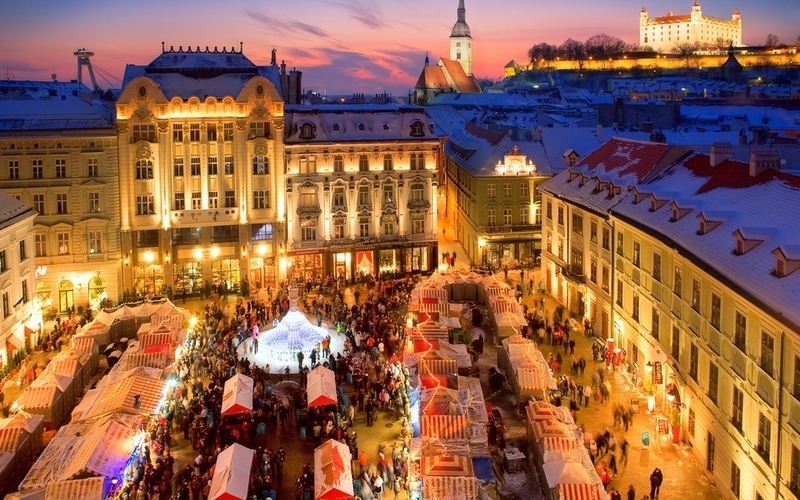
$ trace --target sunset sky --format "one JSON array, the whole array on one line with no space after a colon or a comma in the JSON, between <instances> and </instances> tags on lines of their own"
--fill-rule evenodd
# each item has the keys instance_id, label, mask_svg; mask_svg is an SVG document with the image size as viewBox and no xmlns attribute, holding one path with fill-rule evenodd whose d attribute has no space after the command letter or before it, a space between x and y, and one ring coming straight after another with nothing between
<instances>
[{"instance_id":1,"label":"sunset sky","mask_svg":"<svg viewBox=\"0 0 800 500\"><path fill-rule=\"evenodd\" d=\"M412 89L421 71L426 51L430 54L432 65L440 57L449 57L448 37L456 18L457 0L298 0L282 1L140 0L136 2L89 0L6 0L0 3L0 46L2 50L2 78L46 80L55 72L60 80L76 79L75 49L82 46L96 53L92 60L94 66L118 79L98 79L102 88L118 87L126 64L147 64L160 54L162 40L172 46L236 46L243 41L245 55L257 64L268 64L272 47L278 50L278 61L285 60L288 67L303 70L303 89L337 94L389 92L403 97ZM643 5L654 16L690 12L692 0L560 0L555 2L536 0L466 0L466 16L474 41L474 74L479 77L500 77L507 61L526 62L528 48L541 41L558 44L569 38L583 40L599 32L617 36L630 43L638 42L638 16ZM703 14L728 19L735 7L742 12L745 45L762 45L768 33L777 35L781 42L793 45L800 34L800 5L797 0L702 0Z\"/></svg>"}]
</instances>

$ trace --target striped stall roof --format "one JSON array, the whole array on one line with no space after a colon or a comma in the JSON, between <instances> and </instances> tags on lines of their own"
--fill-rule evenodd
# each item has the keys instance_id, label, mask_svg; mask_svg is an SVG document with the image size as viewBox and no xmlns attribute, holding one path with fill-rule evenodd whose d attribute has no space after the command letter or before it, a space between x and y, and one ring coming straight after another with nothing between
<instances>
[{"instance_id":1,"label":"striped stall roof","mask_svg":"<svg viewBox=\"0 0 800 500\"><path fill-rule=\"evenodd\" d=\"M164 369L168 363L168 353L163 351L151 352L141 352L135 352L125 353L124 365L126 370L130 370L141 367L160 369Z\"/></svg>"},{"instance_id":2,"label":"striped stall roof","mask_svg":"<svg viewBox=\"0 0 800 500\"><path fill-rule=\"evenodd\" d=\"M18 406L23 409L39 409L50 408L55 400L59 397L62 392L56 385L51 385L34 386L28 387L18 401Z\"/></svg>"},{"instance_id":3,"label":"striped stall roof","mask_svg":"<svg viewBox=\"0 0 800 500\"><path fill-rule=\"evenodd\" d=\"M477 500L479 498L479 489L476 477L429 476L423 476L423 498L426 500Z\"/></svg>"},{"instance_id":4,"label":"striped stall roof","mask_svg":"<svg viewBox=\"0 0 800 500\"><path fill-rule=\"evenodd\" d=\"M2 428L0 431L0 451L16 452L25 440L27 434L23 428Z\"/></svg>"},{"instance_id":5,"label":"striped stall roof","mask_svg":"<svg viewBox=\"0 0 800 500\"><path fill-rule=\"evenodd\" d=\"M466 415L424 415L420 417L421 435L424 438L436 438L442 440L460 440L467 439L468 435L467 430L467 422Z\"/></svg>"},{"instance_id":6,"label":"striped stall roof","mask_svg":"<svg viewBox=\"0 0 800 500\"><path fill-rule=\"evenodd\" d=\"M92 408L84 418L89 419L113 412L120 412L137 415L153 414L157 412L163 396L166 385L166 381L140 376L133 376L105 388L104 392L100 395Z\"/></svg>"},{"instance_id":7,"label":"striped stall roof","mask_svg":"<svg viewBox=\"0 0 800 500\"><path fill-rule=\"evenodd\" d=\"M599 484L558 484L557 488L560 500L598 500L605 499L606 495L604 493L601 497L601 488Z\"/></svg>"},{"instance_id":8,"label":"striped stall roof","mask_svg":"<svg viewBox=\"0 0 800 500\"><path fill-rule=\"evenodd\" d=\"M94 354L99 352L99 347L96 340L92 337L85 337L74 336L73 339L73 349L78 352L82 352L90 354Z\"/></svg>"},{"instance_id":9,"label":"striped stall roof","mask_svg":"<svg viewBox=\"0 0 800 500\"><path fill-rule=\"evenodd\" d=\"M546 437L543 437L540 441L543 451L568 451L576 449L580 446L580 441L576 438Z\"/></svg>"},{"instance_id":10,"label":"striped stall roof","mask_svg":"<svg viewBox=\"0 0 800 500\"><path fill-rule=\"evenodd\" d=\"M442 455L431 457L421 457L421 474L424 476L452 476L469 477L474 476L473 464L470 457L459 455Z\"/></svg>"},{"instance_id":11,"label":"striped stall roof","mask_svg":"<svg viewBox=\"0 0 800 500\"><path fill-rule=\"evenodd\" d=\"M537 439L541 439L547 437L570 438L574 437L574 431L567 425L554 419L548 420L536 420L531 423L535 435Z\"/></svg>"},{"instance_id":12,"label":"striped stall roof","mask_svg":"<svg viewBox=\"0 0 800 500\"><path fill-rule=\"evenodd\" d=\"M102 500L105 496L105 480L101 477L90 477L90 478L52 482L46 485L45 491L44 500Z\"/></svg>"}]
</instances>

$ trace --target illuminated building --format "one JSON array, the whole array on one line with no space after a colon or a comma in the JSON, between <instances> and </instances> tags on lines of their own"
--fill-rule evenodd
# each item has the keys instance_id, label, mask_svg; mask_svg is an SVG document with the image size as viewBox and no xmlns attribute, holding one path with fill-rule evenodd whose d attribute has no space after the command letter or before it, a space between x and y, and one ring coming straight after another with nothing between
<instances>
[{"instance_id":1,"label":"illuminated building","mask_svg":"<svg viewBox=\"0 0 800 500\"><path fill-rule=\"evenodd\" d=\"M551 175L550 168L542 153L541 143L529 141L516 141L503 132L483 128L470 121L462 128L451 132L445 145L447 212L456 230L456 237L462 244L471 261L483 265L504 266L515 260L532 264L541 247L541 206L537 186ZM530 155L535 152L537 161Z\"/></svg>"},{"instance_id":2,"label":"illuminated building","mask_svg":"<svg viewBox=\"0 0 800 500\"><path fill-rule=\"evenodd\" d=\"M718 45L718 40L722 40L724 45L742 46L742 20L738 8L734 10L730 20L724 20L703 15L699 1L695 0L690 14L675 15L670 11L666 16L650 18L645 7L640 11L639 30L639 45L643 47L647 46L659 52L666 53L672 52L675 47L680 44L697 44L701 46L713 46Z\"/></svg>"},{"instance_id":3,"label":"illuminated building","mask_svg":"<svg viewBox=\"0 0 800 500\"><path fill-rule=\"evenodd\" d=\"M592 322L598 336L612 338L625 356L626 376L636 378L652 389L659 411L671 420L673 439L684 441L723 494L744 498L787 498L797 494L800 477L800 318L796 304L800 286L800 229L796 215L800 177L782 169L781 153L776 149L751 150L717 142L707 155L659 144L613 139L543 186L545 248L542 261L545 286L571 309Z\"/></svg>"},{"instance_id":4,"label":"illuminated building","mask_svg":"<svg viewBox=\"0 0 800 500\"><path fill-rule=\"evenodd\" d=\"M161 54L147 66L127 65L122 90L116 106L120 169L120 199L124 289L132 295L161 294L173 290L176 296L239 289L244 278L257 287L274 283L277 241L282 241L286 214L284 203L284 165L282 80L288 80L272 59L270 66L257 66L236 49L164 49Z\"/></svg>"},{"instance_id":5,"label":"illuminated building","mask_svg":"<svg viewBox=\"0 0 800 500\"><path fill-rule=\"evenodd\" d=\"M121 261L119 233L117 139L107 104L80 83L6 81L0 84L7 99L0 100L0 188L38 211L28 252L36 261L36 282L31 275L31 286L35 286L40 308L45 315L68 312L72 307L91 305L95 309L103 299L118 300L121 295L119 272Z\"/></svg>"},{"instance_id":6,"label":"illuminated building","mask_svg":"<svg viewBox=\"0 0 800 500\"><path fill-rule=\"evenodd\" d=\"M416 272L434 270L437 262L437 165L439 140L423 110L415 107L387 105L325 105L312 107L294 107L286 111L286 182L280 187L286 198L286 259L279 263L281 277L302 278L332 274L338 278L350 279L387 272Z\"/></svg>"}]
</instances>

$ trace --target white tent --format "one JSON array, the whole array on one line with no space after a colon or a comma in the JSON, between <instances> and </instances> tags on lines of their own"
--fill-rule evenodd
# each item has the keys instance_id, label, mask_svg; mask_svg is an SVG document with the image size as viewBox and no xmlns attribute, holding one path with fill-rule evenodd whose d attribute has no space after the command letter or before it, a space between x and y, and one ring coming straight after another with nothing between
<instances>
[{"instance_id":1,"label":"white tent","mask_svg":"<svg viewBox=\"0 0 800 500\"><path fill-rule=\"evenodd\" d=\"M253 450L235 443L218 454L214 475L211 483L208 500L246 500L254 452Z\"/></svg>"},{"instance_id":2,"label":"white tent","mask_svg":"<svg viewBox=\"0 0 800 500\"><path fill-rule=\"evenodd\" d=\"M331 439L315 449L314 455L315 461L315 469L314 480L315 484L314 493L315 500L349 500L354 497L353 480L351 467L352 459L348 446Z\"/></svg>"},{"instance_id":3,"label":"white tent","mask_svg":"<svg viewBox=\"0 0 800 500\"><path fill-rule=\"evenodd\" d=\"M335 377L335 373L331 370L322 366L318 366L309 373L307 379L307 384L308 406L319 406L334 405L338 403Z\"/></svg>"},{"instance_id":4,"label":"white tent","mask_svg":"<svg viewBox=\"0 0 800 500\"><path fill-rule=\"evenodd\" d=\"M227 416L250 412L253 408L253 392L254 382L252 378L248 376L240 374L236 374L225 382L222 403L222 415Z\"/></svg>"}]
</instances>

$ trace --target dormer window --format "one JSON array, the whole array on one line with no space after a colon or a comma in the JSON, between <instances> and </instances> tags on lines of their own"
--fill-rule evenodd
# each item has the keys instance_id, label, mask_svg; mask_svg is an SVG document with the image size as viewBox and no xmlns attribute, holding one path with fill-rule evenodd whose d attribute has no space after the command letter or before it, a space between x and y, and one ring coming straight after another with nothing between
<instances>
[{"instance_id":1,"label":"dormer window","mask_svg":"<svg viewBox=\"0 0 800 500\"><path fill-rule=\"evenodd\" d=\"M699 226L698 235L704 235L719 226L723 222L716 220L707 219L704 213L701 212L698 216Z\"/></svg>"},{"instance_id":2,"label":"dormer window","mask_svg":"<svg viewBox=\"0 0 800 500\"><path fill-rule=\"evenodd\" d=\"M305 123L300 126L300 138L308 140L315 138L315 127L309 123Z\"/></svg>"},{"instance_id":3,"label":"dormer window","mask_svg":"<svg viewBox=\"0 0 800 500\"><path fill-rule=\"evenodd\" d=\"M421 121L416 121L415 122L411 124L411 128L410 135L413 137L421 137L425 135L424 131L424 127Z\"/></svg>"},{"instance_id":4,"label":"dormer window","mask_svg":"<svg viewBox=\"0 0 800 500\"><path fill-rule=\"evenodd\" d=\"M744 255L765 241L765 236L761 235L756 235L753 230L748 230L746 235L742 229L737 229L733 234L736 239L736 245L733 253L736 255Z\"/></svg>"},{"instance_id":5,"label":"dormer window","mask_svg":"<svg viewBox=\"0 0 800 500\"><path fill-rule=\"evenodd\" d=\"M633 203L636 204L640 203L642 201L650 195L648 193L640 192L636 186L634 186L633 191Z\"/></svg>"},{"instance_id":6,"label":"dormer window","mask_svg":"<svg viewBox=\"0 0 800 500\"><path fill-rule=\"evenodd\" d=\"M384 123L383 126L383 130L389 130L389 127L388 123Z\"/></svg>"},{"instance_id":7,"label":"dormer window","mask_svg":"<svg viewBox=\"0 0 800 500\"><path fill-rule=\"evenodd\" d=\"M670 222L676 222L684 217L693 210L690 208L680 208L674 201L671 205L672 213L670 220Z\"/></svg>"},{"instance_id":8,"label":"dormer window","mask_svg":"<svg viewBox=\"0 0 800 500\"><path fill-rule=\"evenodd\" d=\"M785 246L787 245L775 248L772 253L776 258L776 268L773 273L776 277L781 278L788 276L796 271L800 268L800 245Z\"/></svg>"},{"instance_id":9,"label":"dormer window","mask_svg":"<svg viewBox=\"0 0 800 500\"><path fill-rule=\"evenodd\" d=\"M332 130L335 131L339 131L340 129L340 127L338 123L332 126Z\"/></svg>"},{"instance_id":10,"label":"dormer window","mask_svg":"<svg viewBox=\"0 0 800 500\"><path fill-rule=\"evenodd\" d=\"M365 125L363 123L359 123L357 128L358 128L359 131L364 131L365 129Z\"/></svg>"},{"instance_id":11,"label":"dormer window","mask_svg":"<svg viewBox=\"0 0 800 500\"><path fill-rule=\"evenodd\" d=\"M572 182L575 179L582 176L581 175L581 174L577 172L574 172L570 171L569 174L569 178L568 182Z\"/></svg>"},{"instance_id":12,"label":"dormer window","mask_svg":"<svg viewBox=\"0 0 800 500\"><path fill-rule=\"evenodd\" d=\"M581 174L581 178L580 182L579 187L582 187L588 182L589 178L588 176L582 175Z\"/></svg>"},{"instance_id":13,"label":"dormer window","mask_svg":"<svg viewBox=\"0 0 800 500\"><path fill-rule=\"evenodd\" d=\"M655 212L666 204L667 200L662 200L658 199L653 195L651 193L650 200L650 210L651 212Z\"/></svg>"}]
</instances>

